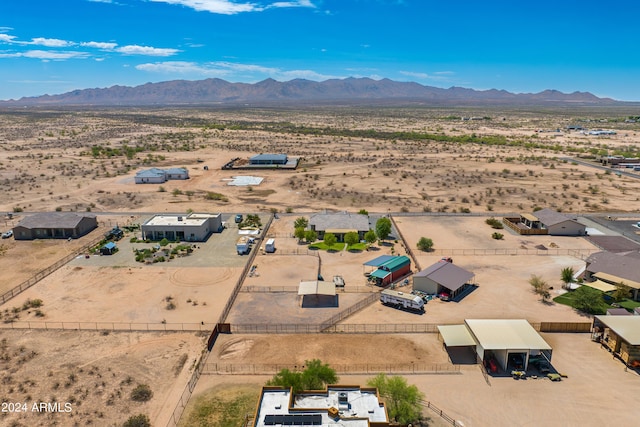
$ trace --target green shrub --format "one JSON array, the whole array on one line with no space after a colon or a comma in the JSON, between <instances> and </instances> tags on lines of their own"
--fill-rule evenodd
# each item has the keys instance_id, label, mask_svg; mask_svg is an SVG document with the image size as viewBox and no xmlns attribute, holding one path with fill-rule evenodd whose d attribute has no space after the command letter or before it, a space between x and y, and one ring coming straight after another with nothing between
<instances>
[{"instance_id":1,"label":"green shrub","mask_svg":"<svg viewBox=\"0 0 640 427\"><path fill-rule=\"evenodd\" d=\"M123 425L123 427L151 427L151 425L150 420L148 416L144 414L139 414L137 415L131 416Z\"/></svg>"},{"instance_id":2,"label":"green shrub","mask_svg":"<svg viewBox=\"0 0 640 427\"><path fill-rule=\"evenodd\" d=\"M503 223L499 220L496 219L492 217L485 220L485 223L489 225L494 229L503 229L504 227Z\"/></svg>"},{"instance_id":3,"label":"green shrub","mask_svg":"<svg viewBox=\"0 0 640 427\"><path fill-rule=\"evenodd\" d=\"M492 234L492 238L498 240L502 240L504 236L502 233L495 232Z\"/></svg>"},{"instance_id":4,"label":"green shrub","mask_svg":"<svg viewBox=\"0 0 640 427\"><path fill-rule=\"evenodd\" d=\"M144 402L149 401L153 397L153 393L151 389L148 385L144 384L139 384L131 391L131 400L139 402Z\"/></svg>"}]
</instances>

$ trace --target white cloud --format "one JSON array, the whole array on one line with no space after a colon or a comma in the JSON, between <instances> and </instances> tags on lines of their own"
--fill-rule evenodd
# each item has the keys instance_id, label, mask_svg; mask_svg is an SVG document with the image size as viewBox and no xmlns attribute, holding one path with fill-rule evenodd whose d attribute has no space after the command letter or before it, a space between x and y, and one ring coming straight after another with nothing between
<instances>
[{"instance_id":1,"label":"white cloud","mask_svg":"<svg viewBox=\"0 0 640 427\"><path fill-rule=\"evenodd\" d=\"M31 44L38 45L48 47L65 47L73 45L74 43L65 40L37 37L39 38L32 38L32 42L27 44Z\"/></svg>"},{"instance_id":2,"label":"white cloud","mask_svg":"<svg viewBox=\"0 0 640 427\"><path fill-rule=\"evenodd\" d=\"M151 63L136 65L137 70L158 73L199 75L205 77L231 77L243 81L255 81L269 77L279 80L289 80L299 78L318 81L334 78L341 78L338 76L326 75L318 73L312 70L282 70L278 68L267 67L251 64L245 64L226 62L212 62L200 64L194 62L176 61L167 61L163 62Z\"/></svg>"},{"instance_id":3,"label":"white cloud","mask_svg":"<svg viewBox=\"0 0 640 427\"><path fill-rule=\"evenodd\" d=\"M0 42L11 43L12 43L15 38L15 36L13 36L6 34L0 34Z\"/></svg>"},{"instance_id":4,"label":"white cloud","mask_svg":"<svg viewBox=\"0 0 640 427\"><path fill-rule=\"evenodd\" d=\"M83 42L82 41L81 46L94 48L106 50L110 50L114 49L117 45L117 43L105 42L96 42L92 41L90 42Z\"/></svg>"},{"instance_id":5,"label":"white cloud","mask_svg":"<svg viewBox=\"0 0 640 427\"><path fill-rule=\"evenodd\" d=\"M115 51L128 55L135 55L158 56L171 56L176 54L181 51L176 49L166 48L158 48L146 46L132 45L128 45L115 49Z\"/></svg>"},{"instance_id":6,"label":"white cloud","mask_svg":"<svg viewBox=\"0 0 640 427\"><path fill-rule=\"evenodd\" d=\"M244 2L240 3L229 0L149 0L151 1L183 6L191 8L197 11L202 11L219 14L231 15L246 12L260 12L272 8L292 8L296 7L317 8L311 0L303 0L279 1L266 5L259 4L254 2Z\"/></svg>"},{"instance_id":7,"label":"white cloud","mask_svg":"<svg viewBox=\"0 0 640 427\"><path fill-rule=\"evenodd\" d=\"M76 58L84 58L88 56L85 52L69 51L54 51L34 50L30 50L21 53L18 55L23 57L47 60L60 60Z\"/></svg>"},{"instance_id":8,"label":"white cloud","mask_svg":"<svg viewBox=\"0 0 640 427\"><path fill-rule=\"evenodd\" d=\"M400 71L399 73L407 76L422 79L428 79L431 77L430 75L426 73L414 72L404 71Z\"/></svg>"},{"instance_id":9,"label":"white cloud","mask_svg":"<svg viewBox=\"0 0 640 427\"><path fill-rule=\"evenodd\" d=\"M228 0L150 0L154 2L160 2L170 4L180 5L191 8L197 11L203 11L213 13L231 15L244 12L255 12L264 10L264 8L254 3L234 3Z\"/></svg>"},{"instance_id":10,"label":"white cloud","mask_svg":"<svg viewBox=\"0 0 640 427\"><path fill-rule=\"evenodd\" d=\"M316 6L309 0L299 0L295 1L284 1L272 3L272 4L267 7L274 8L280 8L301 7L316 8Z\"/></svg>"},{"instance_id":11,"label":"white cloud","mask_svg":"<svg viewBox=\"0 0 640 427\"><path fill-rule=\"evenodd\" d=\"M4 53L0 52L0 58L11 58L20 57L23 55L20 53Z\"/></svg>"}]
</instances>

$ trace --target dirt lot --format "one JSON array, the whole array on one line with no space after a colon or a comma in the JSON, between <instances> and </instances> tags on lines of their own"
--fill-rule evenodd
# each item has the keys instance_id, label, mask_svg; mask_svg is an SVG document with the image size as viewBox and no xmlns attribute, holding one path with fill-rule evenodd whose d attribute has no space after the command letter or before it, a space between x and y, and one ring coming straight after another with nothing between
<instances>
[{"instance_id":1,"label":"dirt lot","mask_svg":"<svg viewBox=\"0 0 640 427\"><path fill-rule=\"evenodd\" d=\"M183 388L191 373L195 360L199 357L206 339L205 333L158 333L116 332L108 333L84 331L22 331L0 330L1 347L2 383L0 387L4 402L27 404L27 411L22 413L1 413L0 424L10 426L58 425L62 426L85 425L121 425L130 416L145 413L155 420L168 420L180 395L174 392ZM32 410L34 402L70 404L69 412L41 413ZM154 395L148 402L136 402L131 399L131 393L138 384L148 385Z\"/></svg>"}]
</instances>

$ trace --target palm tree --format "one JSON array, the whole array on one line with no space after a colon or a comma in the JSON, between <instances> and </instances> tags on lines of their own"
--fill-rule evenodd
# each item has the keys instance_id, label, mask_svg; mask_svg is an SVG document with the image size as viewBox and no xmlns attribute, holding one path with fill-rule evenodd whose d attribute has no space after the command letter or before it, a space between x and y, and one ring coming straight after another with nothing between
<instances>
[{"instance_id":1,"label":"palm tree","mask_svg":"<svg viewBox=\"0 0 640 427\"><path fill-rule=\"evenodd\" d=\"M567 289L571 283L575 282L574 276L575 270L571 267L566 267L561 270L561 279L563 283L564 283L563 288Z\"/></svg>"}]
</instances>

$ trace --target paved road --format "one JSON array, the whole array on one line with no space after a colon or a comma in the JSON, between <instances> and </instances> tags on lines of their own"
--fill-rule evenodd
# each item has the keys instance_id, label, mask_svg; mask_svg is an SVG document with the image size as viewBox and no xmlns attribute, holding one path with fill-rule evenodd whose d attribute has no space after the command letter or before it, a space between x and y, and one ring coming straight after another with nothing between
<instances>
[{"instance_id":1,"label":"paved road","mask_svg":"<svg viewBox=\"0 0 640 427\"><path fill-rule=\"evenodd\" d=\"M607 171L618 174L637 179L640 179L640 175L632 172L629 172L624 169L613 169L609 167L595 164L594 163L567 157L564 157L559 160L565 160L569 162L572 162L602 170Z\"/></svg>"}]
</instances>

